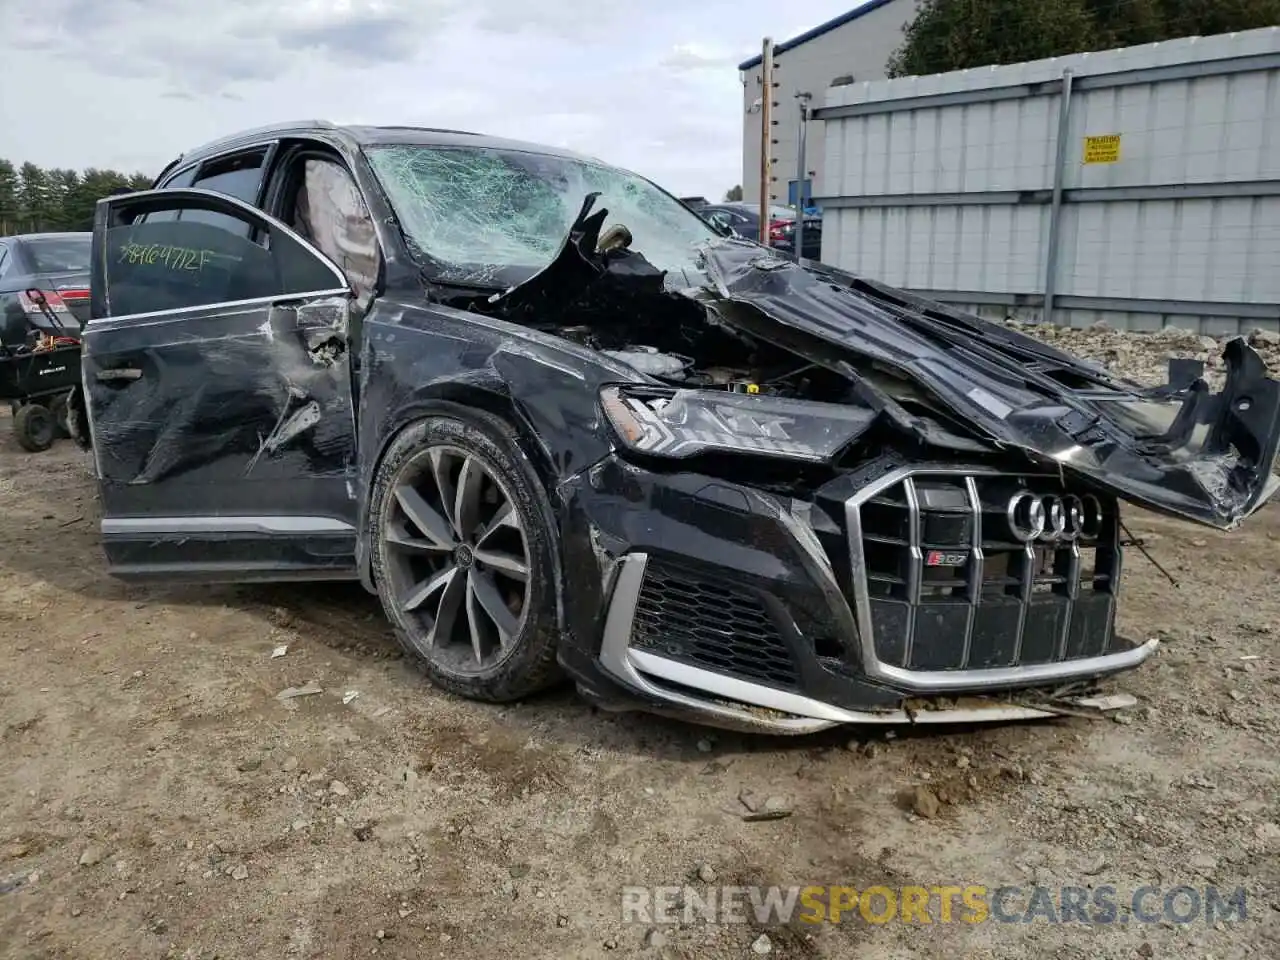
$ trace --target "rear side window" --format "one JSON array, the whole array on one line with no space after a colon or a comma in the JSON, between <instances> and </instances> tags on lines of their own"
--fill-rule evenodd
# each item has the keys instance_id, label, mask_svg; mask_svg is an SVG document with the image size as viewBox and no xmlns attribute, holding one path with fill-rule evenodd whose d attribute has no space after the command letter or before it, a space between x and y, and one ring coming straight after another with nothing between
<instances>
[{"instance_id":1,"label":"rear side window","mask_svg":"<svg viewBox=\"0 0 1280 960\"><path fill-rule=\"evenodd\" d=\"M25 244L27 257L35 273L53 273L88 272L91 264L91 234L80 236L28 240Z\"/></svg>"},{"instance_id":2,"label":"rear side window","mask_svg":"<svg viewBox=\"0 0 1280 960\"><path fill-rule=\"evenodd\" d=\"M198 166L194 166L171 176L159 189L178 189L190 187L198 170ZM146 222L170 221L179 218L176 211L163 211L162 212L149 214L141 219Z\"/></svg>"},{"instance_id":3,"label":"rear side window","mask_svg":"<svg viewBox=\"0 0 1280 960\"><path fill-rule=\"evenodd\" d=\"M263 175L263 164L267 153L265 149L248 153L244 153L206 163L201 167L197 176L190 185L194 188L210 190L233 197L252 206L256 206ZM245 223L214 212L199 210L185 210L180 215L181 220L208 223L232 232L243 231L241 235L249 237L249 227Z\"/></svg>"},{"instance_id":4,"label":"rear side window","mask_svg":"<svg viewBox=\"0 0 1280 960\"><path fill-rule=\"evenodd\" d=\"M262 166L265 158L265 149L213 161L202 166L196 179L190 185L198 189L206 189L229 195L250 205L256 205L263 174Z\"/></svg>"},{"instance_id":5,"label":"rear side window","mask_svg":"<svg viewBox=\"0 0 1280 960\"><path fill-rule=\"evenodd\" d=\"M163 184L163 189L173 189L184 188L192 186L197 169L198 168L192 167L175 175Z\"/></svg>"}]
</instances>

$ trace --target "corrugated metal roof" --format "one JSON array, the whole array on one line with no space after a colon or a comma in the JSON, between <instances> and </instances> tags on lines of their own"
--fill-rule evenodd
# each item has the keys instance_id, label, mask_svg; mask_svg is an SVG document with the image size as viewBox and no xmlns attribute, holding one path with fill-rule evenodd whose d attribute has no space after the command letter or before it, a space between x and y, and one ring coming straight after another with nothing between
<instances>
[{"instance_id":1,"label":"corrugated metal roof","mask_svg":"<svg viewBox=\"0 0 1280 960\"><path fill-rule=\"evenodd\" d=\"M820 36L875 10L894 2L894 0L870 0L861 6L829 20L804 33L774 46L775 55L785 52ZM762 55L756 56L739 64L739 70L748 70L762 63Z\"/></svg>"}]
</instances>

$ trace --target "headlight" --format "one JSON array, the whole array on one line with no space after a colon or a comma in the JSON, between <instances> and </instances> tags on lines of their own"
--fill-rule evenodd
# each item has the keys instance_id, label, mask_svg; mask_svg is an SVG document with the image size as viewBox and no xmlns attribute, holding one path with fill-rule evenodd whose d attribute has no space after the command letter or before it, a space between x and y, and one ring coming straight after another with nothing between
<instances>
[{"instance_id":1,"label":"headlight","mask_svg":"<svg viewBox=\"0 0 1280 960\"><path fill-rule=\"evenodd\" d=\"M654 456L682 458L715 451L750 454L827 463L867 428L876 415L872 411L816 402L706 390L668 390L644 387L607 387L600 392L602 407L620 441L631 450Z\"/></svg>"}]
</instances>

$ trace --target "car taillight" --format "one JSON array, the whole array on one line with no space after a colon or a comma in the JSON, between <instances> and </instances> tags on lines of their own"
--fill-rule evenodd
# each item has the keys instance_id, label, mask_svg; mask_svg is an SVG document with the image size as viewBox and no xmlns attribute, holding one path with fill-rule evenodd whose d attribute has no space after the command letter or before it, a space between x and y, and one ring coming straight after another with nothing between
<instances>
[{"instance_id":1,"label":"car taillight","mask_svg":"<svg viewBox=\"0 0 1280 960\"><path fill-rule=\"evenodd\" d=\"M70 312L61 294L51 291L43 291L33 288L19 294L19 300L25 313L40 314L47 312L60 313Z\"/></svg>"},{"instance_id":2,"label":"car taillight","mask_svg":"<svg viewBox=\"0 0 1280 960\"><path fill-rule=\"evenodd\" d=\"M793 226L793 221L789 220L772 220L769 225L769 236L771 241L777 241L785 239L787 228Z\"/></svg>"},{"instance_id":3,"label":"car taillight","mask_svg":"<svg viewBox=\"0 0 1280 960\"><path fill-rule=\"evenodd\" d=\"M77 303L83 301L87 301L90 297L90 291L86 289L73 288L69 289L65 288L59 288L56 292L56 296L60 297L64 302Z\"/></svg>"}]
</instances>

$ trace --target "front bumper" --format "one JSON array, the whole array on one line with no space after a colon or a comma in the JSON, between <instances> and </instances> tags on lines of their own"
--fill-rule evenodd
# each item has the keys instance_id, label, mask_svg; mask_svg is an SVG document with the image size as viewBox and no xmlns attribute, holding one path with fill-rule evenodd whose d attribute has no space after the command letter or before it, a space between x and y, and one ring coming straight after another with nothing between
<instances>
[{"instance_id":1,"label":"front bumper","mask_svg":"<svg viewBox=\"0 0 1280 960\"><path fill-rule=\"evenodd\" d=\"M569 631L579 649L565 660L587 694L602 705L672 713L712 725L801 734L840 724L1003 721L1115 709L1133 704L1132 698L1098 696L1095 680L1138 666L1155 651L1156 640L1138 646L1114 635L1114 600L1119 571L1118 537L1103 543L1083 589L1078 585L1082 551L1076 545L1056 550L1048 575L1041 576L1031 559L1020 569L983 530L984 485L1022 481L983 467L877 465L823 488L811 503L790 500L749 487L691 473L657 474L611 459L587 472L570 496L566 541L588 542L603 576L597 581L602 615ZM882 576L883 529L873 511L904 488L903 577ZM935 601L932 570L923 565L933 539L954 534L971 545L964 566L947 568L950 578ZM918 505L948 488L973 495L939 513ZM1075 581L1051 574L1074 570Z\"/></svg>"}]
</instances>

